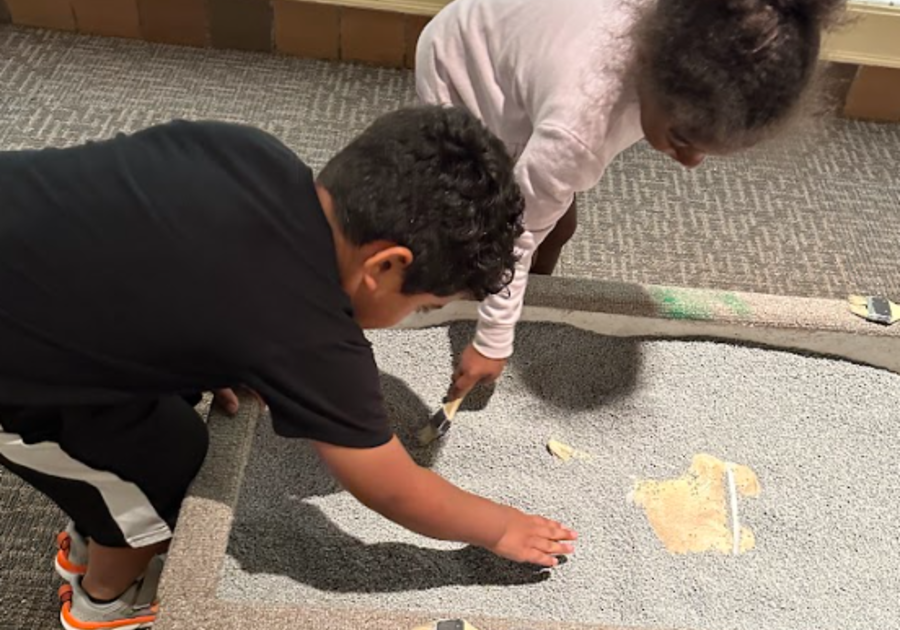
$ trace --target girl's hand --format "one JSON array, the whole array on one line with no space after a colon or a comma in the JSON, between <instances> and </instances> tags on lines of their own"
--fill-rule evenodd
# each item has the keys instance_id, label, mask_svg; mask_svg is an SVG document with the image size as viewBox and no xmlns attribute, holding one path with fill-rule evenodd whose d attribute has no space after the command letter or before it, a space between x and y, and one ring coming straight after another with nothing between
<instances>
[{"instance_id":1,"label":"girl's hand","mask_svg":"<svg viewBox=\"0 0 900 630\"><path fill-rule=\"evenodd\" d=\"M559 562L557 556L574 553L573 541L577 540L577 534L556 522L542 517L527 515L509 507L511 513L505 530L499 541L487 549L500 556L518 562L529 563L546 567L556 567Z\"/></svg>"},{"instance_id":2,"label":"girl's hand","mask_svg":"<svg viewBox=\"0 0 900 630\"><path fill-rule=\"evenodd\" d=\"M453 376L453 382L448 395L450 400L456 400L463 397L477 385L481 383L490 384L497 380L501 375L507 363L507 359L491 359L484 356L476 350L474 346L470 344L461 355L457 368Z\"/></svg>"}]
</instances>

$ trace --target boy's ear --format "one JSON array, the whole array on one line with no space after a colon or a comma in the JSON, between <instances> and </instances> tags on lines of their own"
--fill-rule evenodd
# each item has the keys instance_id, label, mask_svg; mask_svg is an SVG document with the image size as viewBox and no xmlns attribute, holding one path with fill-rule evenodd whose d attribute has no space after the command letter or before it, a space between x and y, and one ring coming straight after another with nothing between
<instances>
[{"instance_id":1,"label":"boy's ear","mask_svg":"<svg viewBox=\"0 0 900 630\"><path fill-rule=\"evenodd\" d=\"M364 270L363 282L370 292L381 291L399 291L403 283L405 270L413 260L412 252L408 248L397 245L391 245L374 253L366 259L363 266Z\"/></svg>"}]
</instances>

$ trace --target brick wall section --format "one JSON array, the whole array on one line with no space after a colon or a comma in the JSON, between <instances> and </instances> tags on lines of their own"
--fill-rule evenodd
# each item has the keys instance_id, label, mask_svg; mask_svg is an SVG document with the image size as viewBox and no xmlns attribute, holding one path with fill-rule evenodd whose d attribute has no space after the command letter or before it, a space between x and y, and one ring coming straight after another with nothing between
<instances>
[{"instance_id":1,"label":"brick wall section","mask_svg":"<svg viewBox=\"0 0 900 630\"><path fill-rule=\"evenodd\" d=\"M207 45L209 29L206 0L137 0L143 38L149 41L190 46L202 47Z\"/></svg>"},{"instance_id":2,"label":"brick wall section","mask_svg":"<svg viewBox=\"0 0 900 630\"><path fill-rule=\"evenodd\" d=\"M348 61L366 62L389 67L403 67L405 63L406 45L405 36L405 16L394 13L357 9L343 9L341 16L341 25L340 40L341 58Z\"/></svg>"},{"instance_id":3,"label":"brick wall section","mask_svg":"<svg viewBox=\"0 0 900 630\"><path fill-rule=\"evenodd\" d=\"M77 31L90 34L144 39L148 41L190 46L223 48L254 51L272 51L295 56L329 60L344 60L397 68L413 68L416 42L429 18L389 12L347 8L322 3L291 0L0 0L0 24L5 21L24 26Z\"/></svg>"},{"instance_id":4,"label":"brick wall section","mask_svg":"<svg viewBox=\"0 0 900 630\"><path fill-rule=\"evenodd\" d=\"M340 59L341 8L335 6L287 0L274 0L275 48L279 52L301 57L330 60Z\"/></svg>"},{"instance_id":5,"label":"brick wall section","mask_svg":"<svg viewBox=\"0 0 900 630\"><path fill-rule=\"evenodd\" d=\"M431 19L423 16L406 16L406 68L414 69L416 52L416 45L421 32Z\"/></svg>"},{"instance_id":6,"label":"brick wall section","mask_svg":"<svg viewBox=\"0 0 900 630\"><path fill-rule=\"evenodd\" d=\"M73 9L69 0L5 0L13 23L22 25L61 30L75 30L75 21Z\"/></svg>"},{"instance_id":7,"label":"brick wall section","mask_svg":"<svg viewBox=\"0 0 900 630\"><path fill-rule=\"evenodd\" d=\"M137 4L133 1L111 0L70 0L76 24L79 31L92 34L117 37L140 38L141 34Z\"/></svg>"},{"instance_id":8,"label":"brick wall section","mask_svg":"<svg viewBox=\"0 0 900 630\"><path fill-rule=\"evenodd\" d=\"M272 50L272 8L270 0L208 0L210 39L213 47L252 51L268 52Z\"/></svg>"},{"instance_id":9,"label":"brick wall section","mask_svg":"<svg viewBox=\"0 0 900 630\"><path fill-rule=\"evenodd\" d=\"M861 67L858 71L853 84L847 97L844 112L848 117L881 122L900 122L900 69L871 67Z\"/></svg>"}]
</instances>

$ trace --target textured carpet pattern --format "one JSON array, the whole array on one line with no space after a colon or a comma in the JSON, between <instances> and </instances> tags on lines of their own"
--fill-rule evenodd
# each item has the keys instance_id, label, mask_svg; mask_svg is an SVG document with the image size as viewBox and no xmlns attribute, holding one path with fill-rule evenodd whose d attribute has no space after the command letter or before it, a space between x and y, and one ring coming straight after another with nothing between
<instances>
[{"instance_id":1,"label":"textured carpet pattern","mask_svg":"<svg viewBox=\"0 0 900 630\"><path fill-rule=\"evenodd\" d=\"M549 576L497 560L482 552L423 539L385 521L339 490L304 443L275 438L268 422L261 423L246 474L220 590L222 598L344 608L463 613L537 621L561 620L626 627L713 630L821 630L829 627L856 630L896 626L895 596L900 588L900 542L896 534L896 407L900 402L900 376L851 364L752 348L697 342L619 340L556 325L525 324L526 350L514 356L510 371L489 402L473 400L477 413L461 412L445 443L434 449L411 448L415 457L469 490L558 518L574 527L582 536L575 557ZM627 500L637 480L679 478L699 452L753 468L763 489L758 499L740 499L740 522L755 534L756 547L740 556L711 553L681 556L666 552L640 508ZM400 434L407 437L444 391L453 353L471 334L471 324L454 324L449 327L373 334L388 403ZM550 435L586 450L594 459L561 463L543 449Z\"/></svg>"},{"instance_id":2,"label":"textured carpet pattern","mask_svg":"<svg viewBox=\"0 0 900 630\"><path fill-rule=\"evenodd\" d=\"M839 297L855 289L900 295L900 273L890 252L900 237L900 179L895 168L900 126L831 120L824 132L792 139L743 156L713 159L691 173L640 144L616 160L597 189L582 196L580 231L560 262L562 274L677 286L708 287L791 295ZM416 100L411 73L305 61L274 56L197 50L6 28L0 29L0 148L64 145L139 128L176 117L215 118L255 124L279 136L316 168L377 115Z\"/></svg>"},{"instance_id":3,"label":"textured carpet pattern","mask_svg":"<svg viewBox=\"0 0 900 630\"><path fill-rule=\"evenodd\" d=\"M598 188L587 195L586 209L580 213L581 231L564 256L560 271L567 275L601 277L633 282L731 289L765 293L839 298L856 291L900 295L900 273L896 264L880 252L900 239L900 184L893 155L900 149L900 126L869 126L840 120L833 123L827 136L797 138L790 146L774 152L755 151L753 156L714 159L690 173L639 144L615 161Z\"/></svg>"},{"instance_id":4,"label":"textured carpet pattern","mask_svg":"<svg viewBox=\"0 0 900 630\"><path fill-rule=\"evenodd\" d=\"M52 569L55 537L65 523L55 505L4 470L0 469L0 627L4 630L44 630L54 627L58 611L56 591L60 583Z\"/></svg>"},{"instance_id":5,"label":"textured carpet pattern","mask_svg":"<svg viewBox=\"0 0 900 630\"><path fill-rule=\"evenodd\" d=\"M836 296L853 289L900 294L900 281L892 252L900 234L895 151L900 144L900 126L881 126L842 121L831 124L827 137L804 140L759 155L716 161L690 175L641 146L630 151L613 165L602 185L582 199L582 227L574 243L565 252L560 269L565 274L689 286L709 286L786 294ZM0 149L66 145L136 129L176 117L213 118L252 123L276 133L316 168L378 114L415 100L410 73L312 62L272 56L187 49L0 27ZM62 521L50 504L0 470L0 628L15 630L44 629L54 622L55 583L49 571L50 543Z\"/></svg>"}]
</instances>

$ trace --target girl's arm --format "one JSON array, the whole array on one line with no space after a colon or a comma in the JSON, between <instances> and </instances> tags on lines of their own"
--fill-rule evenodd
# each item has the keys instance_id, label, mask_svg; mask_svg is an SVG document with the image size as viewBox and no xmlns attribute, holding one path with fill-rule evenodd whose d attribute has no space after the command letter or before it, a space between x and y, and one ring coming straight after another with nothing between
<instances>
[{"instance_id":1,"label":"girl's arm","mask_svg":"<svg viewBox=\"0 0 900 630\"><path fill-rule=\"evenodd\" d=\"M533 254L569 208L576 192L586 191L598 183L605 169L606 162L593 153L582 141L563 128L551 124L537 127L516 164L516 176L525 200L525 232L517 243L521 258L516 268L516 274L507 291L488 298L480 306L478 327L473 345L480 354L491 359L504 359L512 355L515 325L520 317Z\"/></svg>"}]
</instances>

